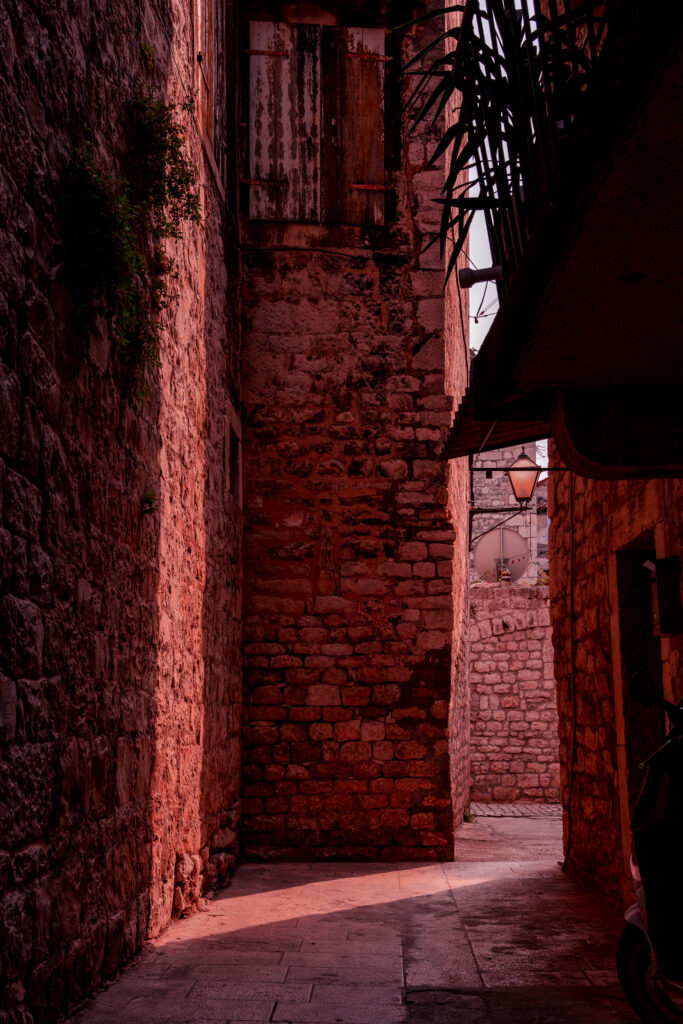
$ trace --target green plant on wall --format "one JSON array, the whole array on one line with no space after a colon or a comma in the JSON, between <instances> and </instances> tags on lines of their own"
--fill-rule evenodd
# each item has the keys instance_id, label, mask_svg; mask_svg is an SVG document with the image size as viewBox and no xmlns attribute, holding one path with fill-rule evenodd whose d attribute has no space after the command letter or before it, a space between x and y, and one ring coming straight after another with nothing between
<instances>
[{"instance_id":1,"label":"green plant on wall","mask_svg":"<svg viewBox=\"0 0 683 1024\"><path fill-rule=\"evenodd\" d=\"M89 141L82 145L68 168L65 189L65 231L72 291L76 302L76 311L80 320L87 322L95 315L104 315L114 326L114 337L123 348L127 345L134 334L139 313L140 298L136 279L144 270L145 260L139 244L135 212L123 180L101 170L96 162L92 145Z\"/></svg>"},{"instance_id":2,"label":"green plant on wall","mask_svg":"<svg viewBox=\"0 0 683 1024\"><path fill-rule=\"evenodd\" d=\"M181 225L184 221L201 222L199 198L195 190L196 171L184 153L184 134L176 118L175 107L153 97L149 90L138 90L131 105L132 120L131 163L132 184L139 209L149 218L152 231L158 240L165 238L181 238Z\"/></svg>"},{"instance_id":3,"label":"green plant on wall","mask_svg":"<svg viewBox=\"0 0 683 1024\"><path fill-rule=\"evenodd\" d=\"M101 169L88 131L67 170L65 185L64 228L71 284L79 320L87 327L96 315L105 317L117 349L127 363L130 388L139 398L145 395L145 369L159 360L159 312L169 304L168 281L174 270L174 261L166 252L165 240L181 238L183 223L200 223L200 205L196 185L196 171L185 153L185 137L174 107L141 88L130 103L127 172L118 176Z\"/></svg>"},{"instance_id":4,"label":"green plant on wall","mask_svg":"<svg viewBox=\"0 0 683 1024\"><path fill-rule=\"evenodd\" d=\"M141 511L143 515L152 515L158 510L158 499L155 491L151 489L146 489L141 496Z\"/></svg>"}]
</instances>

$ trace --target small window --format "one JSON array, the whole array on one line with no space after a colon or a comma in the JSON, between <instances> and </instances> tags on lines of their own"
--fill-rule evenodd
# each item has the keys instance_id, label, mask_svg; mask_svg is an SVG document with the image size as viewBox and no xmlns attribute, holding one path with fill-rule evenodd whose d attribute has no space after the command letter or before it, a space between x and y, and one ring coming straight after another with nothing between
<instances>
[{"instance_id":1,"label":"small window","mask_svg":"<svg viewBox=\"0 0 683 1024\"><path fill-rule=\"evenodd\" d=\"M249 170L245 185L249 191L248 211L251 219L374 225L385 223L385 145L384 116L385 29L292 24L255 21L250 23L249 50Z\"/></svg>"}]
</instances>

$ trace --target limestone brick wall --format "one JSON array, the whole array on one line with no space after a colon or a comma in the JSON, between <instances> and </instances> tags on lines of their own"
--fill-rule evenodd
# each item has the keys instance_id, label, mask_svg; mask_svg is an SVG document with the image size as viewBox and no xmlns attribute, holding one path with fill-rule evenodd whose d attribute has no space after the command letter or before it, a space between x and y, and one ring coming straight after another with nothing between
<instances>
[{"instance_id":1,"label":"limestone brick wall","mask_svg":"<svg viewBox=\"0 0 683 1024\"><path fill-rule=\"evenodd\" d=\"M629 734L644 714L642 706L628 704L627 680L634 667L622 666L622 642L629 627L620 622L617 553L652 543L657 557L683 554L680 527L683 504L683 487L680 481L639 481L599 482L553 473L549 490L551 581L551 609L560 718L561 789L565 815L565 842L569 872L619 899L630 899L628 876L629 842L629 786L638 787L640 775L636 764L631 766L637 777L629 780ZM659 643L664 694L673 700L683 696L681 665L682 637L663 637ZM652 635L647 624L642 638Z\"/></svg>"},{"instance_id":2,"label":"limestone brick wall","mask_svg":"<svg viewBox=\"0 0 683 1024\"><path fill-rule=\"evenodd\" d=\"M110 4L103 2L28 4L0 3L0 130L0 548L0 1021L53 1021L131 956L144 940L196 901L202 887L225 879L234 856L239 791L240 659L240 510L229 484L225 437L230 419L236 432L236 307L233 224L203 150L195 122L184 113L192 161L198 168L204 221L174 246L178 275L164 325L160 367L149 374L150 393L144 406L124 396L121 368L104 325L88 334L76 328L62 240L63 179L77 132L88 123L98 163L116 173L126 149L126 106L138 84L179 103L195 78L189 5L179 3ZM143 509L144 492L154 494L156 509Z\"/></svg>"},{"instance_id":3,"label":"limestone brick wall","mask_svg":"<svg viewBox=\"0 0 683 1024\"><path fill-rule=\"evenodd\" d=\"M558 720L549 609L549 588L502 584L473 584L470 593L470 628L469 632L471 707L471 798L477 801L559 801Z\"/></svg>"},{"instance_id":4,"label":"limestone brick wall","mask_svg":"<svg viewBox=\"0 0 683 1024\"><path fill-rule=\"evenodd\" d=\"M452 851L453 813L451 804L448 729L451 682L460 650L462 619L454 620L454 589L459 616L464 602L464 469L440 460L444 435L451 420L454 389L464 387L466 348L459 333L444 342L443 270L435 248L421 254L425 235L438 224L437 193L442 170L425 170L435 140L423 135L407 142L388 180L395 190L397 213L384 227L371 229L296 225L246 226L246 236L260 243L245 254L243 377L246 421L245 628L244 852L251 857L448 858Z\"/></svg>"}]
</instances>

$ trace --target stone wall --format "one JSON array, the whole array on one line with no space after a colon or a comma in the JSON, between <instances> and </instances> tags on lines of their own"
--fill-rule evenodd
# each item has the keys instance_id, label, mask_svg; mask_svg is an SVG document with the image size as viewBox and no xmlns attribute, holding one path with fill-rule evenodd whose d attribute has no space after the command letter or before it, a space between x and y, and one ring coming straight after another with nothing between
<instances>
[{"instance_id":1,"label":"stone wall","mask_svg":"<svg viewBox=\"0 0 683 1024\"><path fill-rule=\"evenodd\" d=\"M236 400L236 295L227 275L235 276L234 227L192 117L182 112L192 159L199 170L203 221L170 246L177 259L176 293L163 317L161 367L149 372L149 396L143 405L125 395L123 368L104 324L87 334L76 326L62 239L63 178L84 122L91 126L95 158L116 173L127 150L126 110L138 84L177 103L194 91L196 70L185 3L108 4L103 2L30 4L0 3L0 124L4 141L0 169L0 677L0 1020L51 1021L127 960L145 939L195 902L202 887L225 879L234 856L239 783L240 667L240 509L230 490L226 436Z\"/></svg>"},{"instance_id":2,"label":"stone wall","mask_svg":"<svg viewBox=\"0 0 683 1024\"><path fill-rule=\"evenodd\" d=\"M469 618L469 535L467 519L470 481L468 459L450 460L449 487L449 506L453 520L457 525L454 549L453 583L451 594L454 627L452 641L451 674L451 695L448 730L451 790L454 824L460 825L469 806L470 776L470 699L468 630ZM455 271L446 282L444 300L445 362L445 392L454 396L454 408L458 405L469 379L469 332L470 314L469 291L459 288L457 270L470 264L467 254L462 253ZM459 98L455 93L446 112L447 124L453 123ZM461 12L453 11L445 16L449 28L459 23Z\"/></svg>"},{"instance_id":3,"label":"stone wall","mask_svg":"<svg viewBox=\"0 0 683 1024\"><path fill-rule=\"evenodd\" d=\"M503 584L473 584L470 596L471 773L471 799L478 801L534 801L559 802L558 721L549 610L548 588Z\"/></svg>"},{"instance_id":4,"label":"stone wall","mask_svg":"<svg viewBox=\"0 0 683 1024\"><path fill-rule=\"evenodd\" d=\"M246 424L245 625L245 709L243 843L247 857L450 858L453 828L448 741L450 686L460 664L462 617L454 621L454 589L459 617L464 602L465 532L461 525L465 502L464 469L440 460L453 402L464 386L466 350L459 330L444 344L443 270L436 249L421 253L426 232L437 228L439 211L430 200L437 195L443 169L425 169L434 139L423 135L407 143L388 179L395 192L397 214L375 229L253 223L246 231L243 371Z\"/></svg>"},{"instance_id":5,"label":"stone wall","mask_svg":"<svg viewBox=\"0 0 683 1024\"><path fill-rule=\"evenodd\" d=\"M632 752L635 736L646 715L646 709L628 700L628 678L641 659L633 641L646 641L652 655L650 621L634 631L620 608L619 556L651 545L657 557L683 554L680 531L683 508L683 487L679 481L596 482L564 474L552 474L550 493L551 608L560 717L561 790L565 814L565 841L569 872L619 899L629 899L628 862L630 849L629 806L641 778L637 764L651 748ZM654 641L665 695L674 700L683 696L680 673L682 640L680 634ZM635 649L635 664L628 652ZM657 665L647 666L654 675Z\"/></svg>"}]
</instances>

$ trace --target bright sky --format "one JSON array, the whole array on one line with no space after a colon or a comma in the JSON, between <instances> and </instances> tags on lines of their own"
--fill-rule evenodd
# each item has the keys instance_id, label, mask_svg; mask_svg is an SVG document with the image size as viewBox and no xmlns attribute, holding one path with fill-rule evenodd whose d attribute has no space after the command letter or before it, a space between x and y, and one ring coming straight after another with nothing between
<instances>
[{"instance_id":1,"label":"bright sky","mask_svg":"<svg viewBox=\"0 0 683 1024\"><path fill-rule=\"evenodd\" d=\"M495 282L490 282L487 287L484 283L475 285L470 289L470 347L478 351L491 325L498 308L497 293ZM479 269L491 266L492 262L483 212L479 211L474 216L469 234L469 247L470 265ZM548 455L548 440L536 441L536 462L543 466L547 465Z\"/></svg>"},{"instance_id":2,"label":"bright sky","mask_svg":"<svg viewBox=\"0 0 683 1024\"><path fill-rule=\"evenodd\" d=\"M495 282L490 282L487 286L483 284L474 285L470 290L470 346L478 350L491 325L498 306ZM474 216L469 233L469 249L470 265L479 269L489 267L492 263L483 212L479 211ZM482 315L475 319L477 313L480 308Z\"/></svg>"}]
</instances>

